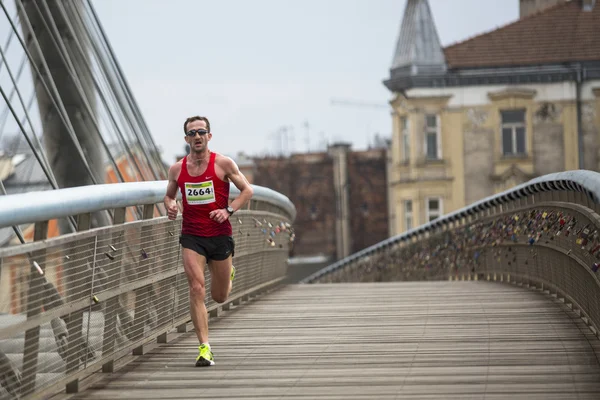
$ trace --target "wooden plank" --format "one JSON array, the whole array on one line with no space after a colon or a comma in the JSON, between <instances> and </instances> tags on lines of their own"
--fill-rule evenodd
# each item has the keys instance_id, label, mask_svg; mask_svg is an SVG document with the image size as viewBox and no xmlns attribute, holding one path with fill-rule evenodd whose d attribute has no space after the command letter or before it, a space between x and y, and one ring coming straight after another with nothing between
<instances>
[{"instance_id":1,"label":"wooden plank","mask_svg":"<svg viewBox=\"0 0 600 400\"><path fill-rule=\"evenodd\" d=\"M198 344L194 332L185 334L137 359L122 369L106 377L71 399L180 399L205 398L228 399L393 399L400 398L423 399L563 399L567 398L600 399L600 344L581 320L560 301L539 292L499 283L467 281L463 282L411 282L395 283L292 285L264 296L249 304L234 308L210 323L210 341L215 354L216 366L208 368L194 368Z\"/></svg>"}]
</instances>

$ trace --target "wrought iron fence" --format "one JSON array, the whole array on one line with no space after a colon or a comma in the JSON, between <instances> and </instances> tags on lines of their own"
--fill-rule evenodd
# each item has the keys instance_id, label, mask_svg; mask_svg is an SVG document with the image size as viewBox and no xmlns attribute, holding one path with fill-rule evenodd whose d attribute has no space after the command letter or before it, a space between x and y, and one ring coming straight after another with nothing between
<instances>
[{"instance_id":1,"label":"wrought iron fence","mask_svg":"<svg viewBox=\"0 0 600 400\"><path fill-rule=\"evenodd\" d=\"M183 271L178 240L181 218L171 221L155 212L165 193L166 181L83 187L0 197L0 227L34 223L34 242L0 248L0 399L35 398L59 391L66 385L67 392L77 392L80 379L100 369L113 372L115 360L129 353L143 354L144 344L155 338L165 341L167 332L176 327L181 330L189 320L188 282ZM232 218L236 247L234 261L237 270L233 288L227 303L218 305L210 297L210 274L206 275L207 309L213 313L280 281L286 273L289 244L293 237L294 206L285 196L265 188L254 186L254 196L246 209L239 210ZM78 232L46 239L49 219L74 217ZM109 211L114 225L91 229L92 212ZM142 207L143 220L125 223L127 207ZM233 188L230 197L234 198L240 193Z\"/></svg>"},{"instance_id":2,"label":"wrought iron fence","mask_svg":"<svg viewBox=\"0 0 600 400\"><path fill-rule=\"evenodd\" d=\"M507 282L542 290L560 298L580 313L597 336L600 325L600 280L596 272L600 269L600 174L588 171L576 171L547 175L495 196L490 197L432 222L382 242L335 263L306 278L302 283L357 282L411 280L485 280Z\"/></svg>"}]
</instances>

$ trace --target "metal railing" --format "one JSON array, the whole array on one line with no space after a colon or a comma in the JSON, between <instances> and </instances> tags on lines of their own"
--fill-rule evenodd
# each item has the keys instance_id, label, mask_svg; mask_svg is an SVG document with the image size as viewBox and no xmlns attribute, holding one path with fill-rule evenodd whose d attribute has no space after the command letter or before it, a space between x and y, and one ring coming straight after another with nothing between
<instances>
[{"instance_id":1,"label":"metal railing","mask_svg":"<svg viewBox=\"0 0 600 400\"><path fill-rule=\"evenodd\" d=\"M77 392L80 379L101 369L106 372L114 371L114 361L127 354L143 354L145 344L154 339L165 343L169 331L175 328L184 332L189 316L188 283L181 263L179 240L181 217L172 222L155 211L161 205L166 189L166 181L89 186L0 197L0 228L34 223L34 242L0 248L0 399L39 398L58 391ZM279 282L286 274L289 243L294 239L291 224L295 217L295 208L287 197L266 188L254 186L254 195L247 207L235 213L231 219L236 243L234 262L237 270L233 288L227 303L217 305L210 296L210 274L206 274L207 310L213 314ZM49 220L73 217L78 231L46 240ZM90 229L94 212L110 212L114 225ZM143 219L135 222L125 222L126 211L141 206ZM234 198L240 193L233 187L229 198Z\"/></svg>"},{"instance_id":2,"label":"metal railing","mask_svg":"<svg viewBox=\"0 0 600 400\"><path fill-rule=\"evenodd\" d=\"M600 325L600 282L597 272L600 267L600 174L588 171L574 171L546 175L502 193L485 199L424 225L379 243L339 261L304 279L304 283L356 282L412 280L491 280L511 283L543 290L562 299L580 314L597 336Z\"/></svg>"}]
</instances>

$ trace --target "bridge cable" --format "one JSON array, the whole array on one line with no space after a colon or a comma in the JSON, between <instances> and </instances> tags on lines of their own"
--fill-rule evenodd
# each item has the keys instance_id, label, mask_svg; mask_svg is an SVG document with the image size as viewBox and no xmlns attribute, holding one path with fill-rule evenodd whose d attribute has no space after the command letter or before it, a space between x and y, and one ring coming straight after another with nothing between
<instances>
[{"instance_id":1,"label":"bridge cable","mask_svg":"<svg viewBox=\"0 0 600 400\"><path fill-rule=\"evenodd\" d=\"M8 118L9 109L5 107L0 115L0 139L4 132L4 128ZM23 71L24 71L27 59L25 56L22 60L14 80L18 82L20 78ZM17 85L13 84L13 87L10 92L8 98L11 102L13 98L18 89ZM33 99L28 102L28 109L29 111ZM35 97L35 89L33 94Z\"/></svg>"},{"instance_id":2,"label":"bridge cable","mask_svg":"<svg viewBox=\"0 0 600 400\"><path fill-rule=\"evenodd\" d=\"M41 56L40 58L43 67L48 76L48 82L52 88L52 91L48 86L22 38L17 32L16 36L21 44L30 61L30 65L38 76L56 110L59 117L63 123L70 137L85 168L94 184L98 182L91 169L85 157L82 149L76 137L73 127L70 122L59 95L55 84L35 35L32 35L32 41L35 45L36 49ZM9 18L4 3L0 1L0 5L8 19ZM27 28L33 32L31 24L25 14L25 22L27 22ZM14 30L15 28L13 21L9 19L9 22ZM16 0L18 5L23 8L20 0Z\"/></svg>"},{"instance_id":3,"label":"bridge cable","mask_svg":"<svg viewBox=\"0 0 600 400\"><path fill-rule=\"evenodd\" d=\"M10 30L4 49L6 51L8 51L9 48L13 38L14 32L13 30ZM0 61L0 70L1 72L2 68L4 62L1 59ZM13 18L16 19L18 16L18 11Z\"/></svg>"},{"instance_id":4,"label":"bridge cable","mask_svg":"<svg viewBox=\"0 0 600 400\"><path fill-rule=\"evenodd\" d=\"M1 85L0 86L0 93L6 102L15 120L29 145L32 149L35 157L51 185L54 189L58 189L58 185L53 174L47 167L45 163L47 161L44 157L44 160L40 159L39 152L34 148L33 144L29 138L23 125L16 114L11 104L9 103L5 93ZM76 224L73 217L71 215L68 220L73 231L76 231ZM5 196L6 192L4 189L4 185L2 185L2 189ZM33 132L34 137L36 132Z\"/></svg>"},{"instance_id":5,"label":"bridge cable","mask_svg":"<svg viewBox=\"0 0 600 400\"><path fill-rule=\"evenodd\" d=\"M11 99L6 97L4 91L2 91L2 95L7 104L7 110L10 110L21 131L33 152L48 180L54 189L58 188L55 176L49 167L49 163L47 158L45 152L41 151L41 160L36 151L36 145L41 150L42 146L36 133L28 111L29 107L32 103L27 107L19 90L15 90L16 93L24 113L24 117L29 125L33 136L36 140L35 147L29 138L23 125L18 121L18 117L11 105ZM8 74L15 89L19 86L7 62L6 63ZM7 61L4 52L0 47L0 56L2 60Z\"/></svg>"},{"instance_id":6,"label":"bridge cable","mask_svg":"<svg viewBox=\"0 0 600 400\"><path fill-rule=\"evenodd\" d=\"M131 113L131 109L126 106L123 99L122 87L117 85L117 74L116 70L110 61L110 57L107 56L106 51L102 51L101 40L97 33L93 35L93 29L91 21L84 19L79 10L75 8L74 13L78 18L79 23L84 26L89 27L85 31L92 48L98 58L99 64L102 71L105 75L107 83L114 97L114 101L123 112L119 114L124 125L128 125L130 129L128 135L133 142L139 144L141 150L149 163L148 166L156 179L152 164L152 160L140 138L137 134L137 131L131 121L136 119ZM130 114L126 116L125 114Z\"/></svg>"},{"instance_id":7,"label":"bridge cable","mask_svg":"<svg viewBox=\"0 0 600 400\"><path fill-rule=\"evenodd\" d=\"M95 87L109 117L111 123L117 133L117 140L121 146L121 150L127 157L130 165L134 166L139 174L141 179L145 179L138 162L126 140L120 127L114 116L115 112L123 121L122 107L121 109L114 99L107 99L107 96L114 95L114 91L111 92L111 86L107 76L107 72L102 67L102 61L101 56L96 51L94 41L85 36L87 32L89 37L89 29L84 23L77 23L76 19L75 15L67 16L67 10L61 3L57 3L58 8L73 38L78 50L82 57L87 62L79 62L79 65L84 65L92 77ZM82 40L94 51L99 69L99 72L104 79L108 93L105 94L101 87L101 83L92 70L92 61L83 49ZM139 218L141 218L142 212L139 206L136 209ZM72 22L78 24L77 30ZM109 103L112 103L112 109ZM68 11L73 14L72 10ZM107 119L103 118L104 122Z\"/></svg>"},{"instance_id":8,"label":"bridge cable","mask_svg":"<svg viewBox=\"0 0 600 400\"><path fill-rule=\"evenodd\" d=\"M141 136L148 141L150 145L154 150L155 158L159 163L163 171L164 169L163 164L159 157L159 151L147 125L135 100L132 96L132 92L123 73L117 58L116 57L113 50L95 10L90 0L87 0L88 7L88 12L92 14L96 26L101 36L116 70L120 82L123 88L124 92L132 110L135 114L139 124L148 134Z\"/></svg>"},{"instance_id":9,"label":"bridge cable","mask_svg":"<svg viewBox=\"0 0 600 400\"><path fill-rule=\"evenodd\" d=\"M75 74L74 75L75 68L69 56L53 19L50 27L46 18L38 6L38 2L33 2L36 9L46 29L49 33L50 38L54 45L64 64L65 68L69 75L73 83L86 111L107 154L120 181L124 183L124 179L104 139L101 134L99 126L82 86L81 82ZM46 7L46 11L50 15L50 10ZM41 2L46 6L45 0ZM58 41L56 40L58 36Z\"/></svg>"},{"instance_id":10,"label":"bridge cable","mask_svg":"<svg viewBox=\"0 0 600 400\"><path fill-rule=\"evenodd\" d=\"M98 26L99 22L89 18L90 13L88 9L88 25L94 25L95 29L95 40L92 41L95 49L103 63L103 67L107 72L111 71L109 82L116 96L116 100L122 109L128 113L127 122L131 129L132 137L139 144L141 149L149 163L150 171L156 180L160 175L155 169L155 160L151 153L148 152L148 148L152 147L152 143L148 144L148 140L152 140L149 130L146 129L146 134L139 134L143 129L139 122L140 117L135 108L135 101L131 101L131 95L130 90L123 85L123 79L119 72L117 61L111 56L109 47L111 45L102 36ZM158 154L157 150L154 146L154 154ZM137 122L135 127L132 122ZM88 32L91 36L92 31Z\"/></svg>"},{"instance_id":11,"label":"bridge cable","mask_svg":"<svg viewBox=\"0 0 600 400\"><path fill-rule=\"evenodd\" d=\"M136 158L131 151L131 147L127 145L127 141L124 136L123 132L115 118L114 114L108 104L106 97L99 87L99 84L96 83L99 94L103 101L110 119L118 134L118 138L122 145L122 151L127 153L131 159L129 162L136 168L143 181L144 177L142 171ZM70 16L67 15L67 11L61 3L57 3L59 10L61 13L73 35L79 51L85 57L79 36L83 39L85 34L89 32L89 27L84 24L78 24L82 29L76 30L71 22L76 20L73 10L69 10ZM87 41L96 56L99 68L99 72L101 72L109 89L111 89L111 86L105 71L103 70L102 65L103 61L95 48L95 43L92 41ZM122 118L123 110L113 99L113 105L117 115ZM86 65L86 68L90 69L90 65ZM108 94L113 93L109 90ZM76 34L75 32L78 32L82 34ZM126 129L124 134L127 134ZM94 75L95 83L96 79Z\"/></svg>"},{"instance_id":12,"label":"bridge cable","mask_svg":"<svg viewBox=\"0 0 600 400\"><path fill-rule=\"evenodd\" d=\"M118 124L110 108L106 97L101 89L97 79L91 68L90 64L91 60L88 58L86 62L81 62L88 71L93 80L99 96L106 110L111 122L117 133L117 138L122 146L122 151L129 157L129 163L135 167L143 180L143 175L140 167L129 146L127 145L127 141L123 135L123 133ZM71 18L67 14L66 10L60 2L57 4L59 11L66 22L66 24L73 38L79 52L84 59L87 58L80 40L79 39L79 31L76 31L74 27L71 23ZM84 26L84 31L86 30Z\"/></svg>"}]
</instances>

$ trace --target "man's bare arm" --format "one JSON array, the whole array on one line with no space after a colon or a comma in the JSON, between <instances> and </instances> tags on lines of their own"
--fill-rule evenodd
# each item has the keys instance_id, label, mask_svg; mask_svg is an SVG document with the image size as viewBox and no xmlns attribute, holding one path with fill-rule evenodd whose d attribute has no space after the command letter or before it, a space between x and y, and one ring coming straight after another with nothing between
<instances>
[{"instance_id":1,"label":"man's bare arm","mask_svg":"<svg viewBox=\"0 0 600 400\"><path fill-rule=\"evenodd\" d=\"M177 191L178 190L177 179L181 168L180 164L175 164L169 169L168 178L168 182L167 187L166 194L164 198L164 204L167 210L168 218L173 220L177 218L178 209L176 201Z\"/></svg>"},{"instance_id":2,"label":"man's bare arm","mask_svg":"<svg viewBox=\"0 0 600 400\"><path fill-rule=\"evenodd\" d=\"M227 157L222 158L221 166L225 173L225 177L229 179L240 191L240 195L231 203L231 207L236 211L243 207L253 196L253 190L250 184L233 160Z\"/></svg>"}]
</instances>

